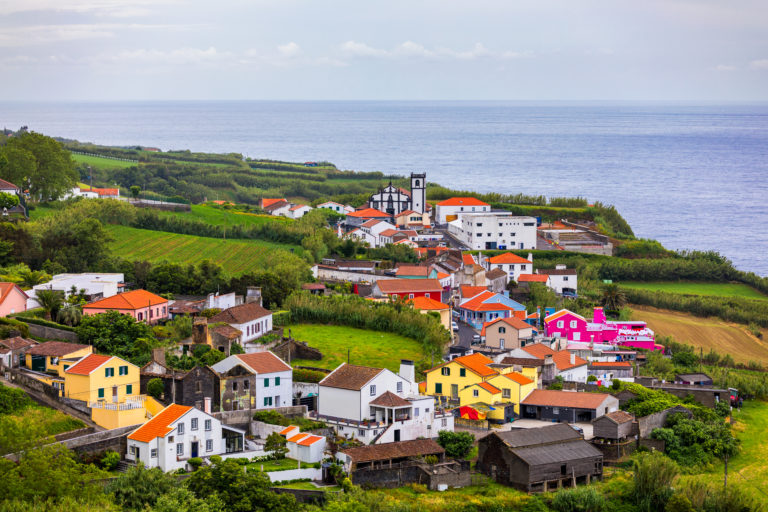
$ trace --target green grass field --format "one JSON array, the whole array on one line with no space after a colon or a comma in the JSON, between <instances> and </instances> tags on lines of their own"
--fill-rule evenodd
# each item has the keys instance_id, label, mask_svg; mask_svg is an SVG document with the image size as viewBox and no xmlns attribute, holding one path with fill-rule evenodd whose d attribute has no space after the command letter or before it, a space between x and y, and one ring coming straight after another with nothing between
<instances>
[{"instance_id":1,"label":"green grass field","mask_svg":"<svg viewBox=\"0 0 768 512\"><path fill-rule=\"evenodd\" d=\"M739 297L768 300L768 296L765 295L745 284L739 283L712 283L690 282L618 282L619 286L629 288L656 291L660 291L684 294L713 296L730 297Z\"/></svg>"},{"instance_id":2,"label":"green grass field","mask_svg":"<svg viewBox=\"0 0 768 512\"><path fill-rule=\"evenodd\" d=\"M333 369L347 360L347 351L350 350L350 364L387 368L396 372L399 368L401 359L419 360L424 357L419 343L412 339L386 332L372 331L348 327L313 324L301 324L286 327L286 334L289 328L294 339L307 342L309 346L319 349L323 354L323 359L319 361L302 360L298 359L291 362L296 365Z\"/></svg>"},{"instance_id":3,"label":"green grass field","mask_svg":"<svg viewBox=\"0 0 768 512\"><path fill-rule=\"evenodd\" d=\"M268 472L290 470L299 468L297 460L285 458L284 459L253 463L248 464L247 466L256 470L261 471L263 466L263 472ZM306 464L302 464L302 467L310 467Z\"/></svg>"},{"instance_id":4,"label":"green grass field","mask_svg":"<svg viewBox=\"0 0 768 512\"><path fill-rule=\"evenodd\" d=\"M215 225L237 225L252 226L275 222L294 222L293 219L278 216L264 215L246 213L223 209L216 208L204 205L191 205L191 212L178 212L158 211L157 213L162 216L171 216L200 221Z\"/></svg>"},{"instance_id":5,"label":"green grass field","mask_svg":"<svg viewBox=\"0 0 768 512\"><path fill-rule=\"evenodd\" d=\"M72 153L72 158L78 163L82 163L96 168L107 169L118 169L125 168L137 165L136 163L100 157L77 154Z\"/></svg>"},{"instance_id":6,"label":"green grass field","mask_svg":"<svg viewBox=\"0 0 768 512\"><path fill-rule=\"evenodd\" d=\"M328 492L337 492L343 489L338 485L318 487L311 482L296 482L288 484L278 486L284 488L297 489L308 490L312 490L316 491L320 490Z\"/></svg>"},{"instance_id":7,"label":"green grass field","mask_svg":"<svg viewBox=\"0 0 768 512\"><path fill-rule=\"evenodd\" d=\"M109 246L115 256L131 260L144 260L152 262L160 262L165 261L173 263L194 264L207 259L222 266L227 275L238 275L277 265L289 259L299 257L288 252L291 248L295 249L297 255L303 250L296 246L281 244L258 240L224 240L140 229L114 225L107 225L106 229L114 239Z\"/></svg>"}]
</instances>

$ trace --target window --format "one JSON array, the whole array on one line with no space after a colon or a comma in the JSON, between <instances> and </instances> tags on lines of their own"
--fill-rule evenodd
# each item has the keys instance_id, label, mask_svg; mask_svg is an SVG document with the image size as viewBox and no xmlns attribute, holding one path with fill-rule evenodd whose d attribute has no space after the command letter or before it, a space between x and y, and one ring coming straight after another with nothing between
<instances>
[{"instance_id":1,"label":"window","mask_svg":"<svg viewBox=\"0 0 768 512\"><path fill-rule=\"evenodd\" d=\"M150 319L153 318L154 314L153 316L153 311L150 307L149 312L149 317Z\"/></svg>"},{"instance_id":2,"label":"window","mask_svg":"<svg viewBox=\"0 0 768 512\"><path fill-rule=\"evenodd\" d=\"M376 394L376 387L375 385L371 385L369 390L370 396L375 396Z\"/></svg>"},{"instance_id":3,"label":"window","mask_svg":"<svg viewBox=\"0 0 768 512\"><path fill-rule=\"evenodd\" d=\"M264 397L264 406L271 406L273 405L273 401L272 397Z\"/></svg>"},{"instance_id":4,"label":"window","mask_svg":"<svg viewBox=\"0 0 768 512\"><path fill-rule=\"evenodd\" d=\"M163 316L165 316L167 312L166 309L165 305L164 307L163 305L162 312Z\"/></svg>"},{"instance_id":5,"label":"window","mask_svg":"<svg viewBox=\"0 0 768 512\"><path fill-rule=\"evenodd\" d=\"M130 385L126 385L126 393L127 395L131 395L132 393L132 385L128 384Z\"/></svg>"},{"instance_id":6,"label":"window","mask_svg":"<svg viewBox=\"0 0 768 512\"><path fill-rule=\"evenodd\" d=\"M151 458L157 458L158 454L158 450L156 448L152 448L154 449L151 449Z\"/></svg>"},{"instance_id":7,"label":"window","mask_svg":"<svg viewBox=\"0 0 768 512\"><path fill-rule=\"evenodd\" d=\"M138 315L138 321L142 321L143 319L143 313L139 312Z\"/></svg>"},{"instance_id":8,"label":"window","mask_svg":"<svg viewBox=\"0 0 768 512\"><path fill-rule=\"evenodd\" d=\"M243 383L243 390L249 390L249 382L248 380L244 380Z\"/></svg>"},{"instance_id":9,"label":"window","mask_svg":"<svg viewBox=\"0 0 768 512\"><path fill-rule=\"evenodd\" d=\"M564 326L564 322L561 320L560 319L557 323L557 327L559 328L563 328Z\"/></svg>"},{"instance_id":10,"label":"window","mask_svg":"<svg viewBox=\"0 0 768 512\"><path fill-rule=\"evenodd\" d=\"M475 224L479 227L482 227L482 223L477 223Z\"/></svg>"},{"instance_id":11,"label":"window","mask_svg":"<svg viewBox=\"0 0 768 512\"><path fill-rule=\"evenodd\" d=\"M435 386L435 393L438 394L442 394L442 384L440 383L436 383Z\"/></svg>"},{"instance_id":12,"label":"window","mask_svg":"<svg viewBox=\"0 0 768 512\"><path fill-rule=\"evenodd\" d=\"M174 441L174 436L169 436L168 442L171 443L175 442Z\"/></svg>"},{"instance_id":13,"label":"window","mask_svg":"<svg viewBox=\"0 0 768 512\"><path fill-rule=\"evenodd\" d=\"M213 451L213 441L212 439L208 439L207 441L206 439L206 451L211 452L209 451Z\"/></svg>"},{"instance_id":14,"label":"window","mask_svg":"<svg viewBox=\"0 0 768 512\"><path fill-rule=\"evenodd\" d=\"M65 372L70 366L71 365L66 365L66 363L63 368Z\"/></svg>"},{"instance_id":15,"label":"window","mask_svg":"<svg viewBox=\"0 0 768 512\"><path fill-rule=\"evenodd\" d=\"M430 297L430 293L425 293L425 297L428 298Z\"/></svg>"},{"instance_id":16,"label":"window","mask_svg":"<svg viewBox=\"0 0 768 512\"><path fill-rule=\"evenodd\" d=\"M362 437L366 436L365 435L365 430L361 429L358 430L358 435Z\"/></svg>"},{"instance_id":17,"label":"window","mask_svg":"<svg viewBox=\"0 0 768 512\"><path fill-rule=\"evenodd\" d=\"M447 419L443 418L441 424L442 427L446 427L447 425Z\"/></svg>"},{"instance_id":18,"label":"window","mask_svg":"<svg viewBox=\"0 0 768 512\"><path fill-rule=\"evenodd\" d=\"M184 434L185 426L183 422L180 422L177 426L177 432L179 435Z\"/></svg>"},{"instance_id":19,"label":"window","mask_svg":"<svg viewBox=\"0 0 768 512\"><path fill-rule=\"evenodd\" d=\"M233 381L232 385L232 389L235 393L238 389L238 383Z\"/></svg>"},{"instance_id":20,"label":"window","mask_svg":"<svg viewBox=\"0 0 768 512\"><path fill-rule=\"evenodd\" d=\"M206 431L211 431L212 427L212 423L210 419L206 419L204 423L204 427Z\"/></svg>"},{"instance_id":21,"label":"window","mask_svg":"<svg viewBox=\"0 0 768 512\"><path fill-rule=\"evenodd\" d=\"M526 270L527 266L525 265L521 265L521 270Z\"/></svg>"},{"instance_id":22,"label":"window","mask_svg":"<svg viewBox=\"0 0 768 512\"><path fill-rule=\"evenodd\" d=\"M269 378L265 378L264 381L264 387L269 387Z\"/></svg>"},{"instance_id":23,"label":"window","mask_svg":"<svg viewBox=\"0 0 768 512\"><path fill-rule=\"evenodd\" d=\"M450 376L450 368L448 367L443 367L441 370L441 374L444 376Z\"/></svg>"},{"instance_id":24,"label":"window","mask_svg":"<svg viewBox=\"0 0 768 512\"><path fill-rule=\"evenodd\" d=\"M128 366L120 366L119 368L119 372L118 372L120 376L127 375L128 375Z\"/></svg>"},{"instance_id":25,"label":"window","mask_svg":"<svg viewBox=\"0 0 768 512\"><path fill-rule=\"evenodd\" d=\"M103 399L105 395L104 390L104 388L99 388L98 391L98 397L99 399Z\"/></svg>"},{"instance_id":26,"label":"window","mask_svg":"<svg viewBox=\"0 0 768 512\"><path fill-rule=\"evenodd\" d=\"M570 323L570 327L572 328L576 328L577 326L577 321L575 320L571 320Z\"/></svg>"},{"instance_id":27,"label":"window","mask_svg":"<svg viewBox=\"0 0 768 512\"><path fill-rule=\"evenodd\" d=\"M502 394L503 398L510 398L511 396L511 391L509 388L506 388L502 389Z\"/></svg>"},{"instance_id":28,"label":"window","mask_svg":"<svg viewBox=\"0 0 768 512\"><path fill-rule=\"evenodd\" d=\"M402 382L400 381L399 380L396 384L396 389L397 393L401 393L403 389Z\"/></svg>"},{"instance_id":29,"label":"window","mask_svg":"<svg viewBox=\"0 0 768 512\"><path fill-rule=\"evenodd\" d=\"M479 390L475 389L473 391L473 397L478 397L479 395Z\"/></svg>"},{"instance_id":30,"label":"window","mask_svg":"<svg viewBox=\"0 0 768 512\"><path fill-rule=\"evenodd\" d=\"M194 431L198 430L198 418L192 418L191 421L191 430Z\"/></svg>"},{"instance_id":31,"label":"window","mask_svg":"<svg viewBox=\"0 0 768 512\"><path fill-rule=\"evenodd\" d=\"M418 417L419 415L419 408L415 408L414 411L414 417Z\"/></svg>"},{"instance_id":32,"label":"window","mask_svg":"<svg viewBox=\"0 0 768 512\"><path fill-rule=\"evenodd\" d=\"M276 377L274 378L275 382L275 386L279 386L280 384L280 377Z\"/></svg>"},{"instance_id":33,"label":"window","mask_svg":"<svg viewBox=\"0 0 768 512\"><path fill-rule=\"evenodd\" d=\"M564 276L563 279L564 281L568 281L568 276Z\"/></svg>"},{"instance_id":34,"label":"window","mask_svg":"<svg viewBox=\"0 0 768 512\"><path fill-rule=\"evenodd\" d=\"M460 368L460 377L465 377L466 375L466 369L464 368Z\"/></svg>"},{"instance_id":35,"label":"window","mask_svg":"<svg viewBox=\"0 0 768 512\"><path fill-rule=\"evenodd\" d=\"M136 447L132 445L131 445L129 449L129 453L132 455L135 455L136 451Z\"/></svg>"},{"instance_id":36,"label":"window","mask_svg":"<svg viewBox=\"0 0 768 512\"><path fill-rule=\"evenodd\" d=\"M413 299L414 298L414 294L412 293L410 293L409 296L410 299Z\"/></svg>"},{"instance_id":37,"label":"window","mask_svg":"<svg viewBox=\"0 0 768 512\"><path fill-rule=\"evenodd\" d=\"M559 414L559 408L557 407L553 407L552 411L554 415L555 414Z\"/></svg>"},{"instance_id":38,"label":"window","mask_svg":"<svg viewBox=\"0 0 768 512\"><path fill-rule=\"evenodd\" d=\"M202 391L202 384L200 381L196 381L195 386L195 392L197 393L201 393Z\"/></svg>"},{"instance_id":39,"label":"window","mask_svg":"<svg viewBox=\"0 0 768 512\"><path fill-rule=\"evenodd\" d=\"M505 334L506 332L506 328L504 327L500 327L499 329L499 333L501 334Z\"/></svg>"},{"instance_id":40,"label":"window","mask_svg":"<svg viewBox=\"0 0 768 512\"><path fill-rule=\"evenodd\" d=\"M184 453L184 446L182 443L178 443L176 446L176 451L177 455L183 455Z\"/></svg>"},{"instance_id":41,"label":"window","mask_svg":"<svg viewBox=\"0 0 768 512\"><path fill-rule=\"evenodd\" d=\"M106 368L105 371L105 377L114 377L114 368Z\"/></svg>"}]
</instances>

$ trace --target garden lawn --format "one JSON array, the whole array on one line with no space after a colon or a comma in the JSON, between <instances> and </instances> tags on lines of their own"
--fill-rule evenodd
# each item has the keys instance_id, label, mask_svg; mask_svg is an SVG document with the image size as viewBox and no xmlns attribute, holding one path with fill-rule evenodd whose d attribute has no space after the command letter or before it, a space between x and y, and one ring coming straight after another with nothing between
<instances>
[{"instance_id":1,"label":"garden lawn","mask_svg":"<svg viewBox=\"0 0 768 512\"><path fill-rule=\"evenodd\" d=\"M451 488L443 492L426 490L424 486L415 485L392 489L380 489L367 491L375 496L376 500L382 505L382 509L399 509L398 505L404 509L431 512L441 512L447 510L519 510L530 498L527 494L509 487L490 481L486 483L458 489Z\"/></svg>"},{"instance_id":2,"label":"garden lawn","mask_svg":"<svg viewBox=\"0 0 768 512\"><path fill-rule=\"evenodd\" d=\"M85 164L95 168L108 169L120 169L135 166L138 164L136 163L95 156L83 155L72 153L72 156L75 162Z\"/></svg>"},{"instance_id":3,"label":"garden lawn","mask_svg":"<svg viewBox=\"0 0 768 512\"><path fill-rule=\"evenodd\" d=\"M741 297L751 299L757 299L768 300L768 296L743 283L717 283L695 282L618 282L619 286L628 288L693 295L697 295L727 297Z\"/></svg>"},{"instance_id":4,"label":"garden lawn","mask_svg":"<svg viewBox=\"0 0 768 512\"><path fill-rule=\"evenodd\" d=\"M247 466L260 471L263 465L263 472L270 472L297 469L298 467L298 461L290 458L286 458L278 460L272 460L264 462L249 463ZM309 464L302 464L302 468L307 467L313 467Z\"/></svg>"},{"instance_id":5,"label":"garden lawn","mask_svg":"<svg viewBox=\"0 0 768 512\"><path fill-rule=\"evenodd\" d=\"M194 264L207 259L222 266L225 273L231 276L252 272L275 266L293 259L298 261L299 257L288 252L292 248L300 255L301 249L296 246L259 240L227 240L139 229L115 225L108 225L104 227L114 238L108 245L115 256L131 260L144 260L156 263L165 261L173 263Z\"/></svg>"},{"instance_id":6,"label":"garden lawn","mask_svg":"<svg viewBox=\"0 0 768 512\"><path fill-rule=\"evenodd\" d=\"M337 491L341 491L341 487L337 485L331 486L327 486L319 487L315 485L311 482L295 482L288 484L280 485L277 487L284 488L310 490L319 491L319 490L332 492Z\"/></svg>"},{"instance_id":7,"label":"garden lawn","mask_svg":"<svg viewBox=\"0 0 768 512\"><path fill-rule=\"evenodd\" d=\"M387 368L395 372L399 371L400 359L421 360L424 356L419 343L415 340L391 333L366 330L341 326L309 324L287 326L284 332L290 331L293 338L307 343L311 347L319 349L323 354L322 360L316 361L297 359L291 362L296 366L308 366L333 369L343 362L347 362L347 351L349 350L351 364L376 367Z\"/></svg>"},{"instance_id":8,"label":"garden lawn","mask_svg":"<svg viewBox=\"0 0 768 512\"><path fill-rule=\"evenodd\" d=\"M205 222L214 225L240 225L249 226L275 222L293 222L293 219L289 219L281 216L274 216L263 214L246 213L234 210L230 210L203 205L191 205L191 212L178 212L158 211L159 216L170 216Z\"/></svg>"}]
</instances>

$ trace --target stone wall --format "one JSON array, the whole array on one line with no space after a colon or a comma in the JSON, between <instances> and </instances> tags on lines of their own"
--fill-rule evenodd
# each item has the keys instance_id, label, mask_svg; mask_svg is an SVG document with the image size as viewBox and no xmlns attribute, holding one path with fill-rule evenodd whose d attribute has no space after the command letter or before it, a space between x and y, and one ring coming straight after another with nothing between
<instances>
[{"instance_id":1,"label":"stone wall","mask_svg":"<svg viewBox=\"0 0 768 512\"><path fill-rule=\"evenodd\" d=\"M274 425L259 421L253 421L250 425L250 433L259 439L265 439L271 434L275 432L280 432L286 427L278 425Z\"/></svg>"},{"instance_id":2,"label":"stone wall","mask_svg":"<svg viewBox=\"0 0 768 512\"><path fill-rule=\"evenodd\" d=\"M390 467L378 468L367 468L353 471L350 478L354 484L367 488L398 488L410 483L418 483L426 486L433 491L443 486L452 487L463 487L471 484L470 464L465 461L452 461L429 465L425 463L412 461L407 461L402 463L394 464Z\"/></svg>"},{"instance_id":3,"label":"stone wall","mask_svg":"<svg viewBox=\"0 0 768 512\"><path fill-rule=\"evenodd\" d=\"M320 480L322 477L322 469L317 469L307 464L308 467L304 467L300 469L297 469L281 471L267 472L266 474L272 482L291 480L302 479L308 478L312 480Z\"/></svg>"},{"instance_id":4,"label":"stone wall","mask_svg":"<svg viewBox=\"0 0 768 512\"><path fill-rule=\"evenodd\" d=\"M681 413L686 414L689 418L693 416L693 412L682 406L677 406L643 417L637 419L638 431L640 438L648 438L654 429L664 427L668 415L676 413Z\"/></svg>"},{"instance_id":5,"label":"stone wall","mask_svg":"<svg viewBox=\"0 0 768 512\"><path fill-rule=\"evenodd\" d=\"M78 342L78 335L74 332L31 323L28 323L30 335L42 338L56 340L61 340L75 343ZM22 321L23 321L23 318L16 318Z\"/></svg>"},{"instance_id":6,"label":"stone wall","mask_svg":"<svg viewBox=\"0 0 768 512\"><path fill-rule=\"evenodd\" d=\"M318 361L322 359L323 355L319 350L308 346L305 342L297 341L291 338L288 338L272 348L273 353L285 361L289 362L298 359L314 360Z\"/></svg>"},{"instance_id":7,"label":"stone wall","mask_svg":"<svg viewBox=\"0 0 768 512\"><path fill-rule=\"evenodd\" d=\"M103 431L63 441L62 444L68 448L78 453L97 454L109 450L117 451L123 458L127 449L127 436L138 427L130 426L116 429Z\"/></svg>"},{"instance_id":8,"label":"stone wall","mask_svg":"<svg viewBox=\"0 0 768 512\"><path fill-rule=\"evenodd\" d=\"M319 383L309 383L292 381L293 388L292 392L294 397L299 396L305 397L312 393L316 395L319 393Z\"/></svg>"}]
</instances>

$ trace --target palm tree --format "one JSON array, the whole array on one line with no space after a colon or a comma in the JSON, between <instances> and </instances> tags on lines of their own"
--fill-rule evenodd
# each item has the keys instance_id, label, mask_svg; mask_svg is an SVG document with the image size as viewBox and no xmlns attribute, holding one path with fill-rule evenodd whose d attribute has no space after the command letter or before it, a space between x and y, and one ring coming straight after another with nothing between
<instances>
[{"instance_id":1,"label":"palm tree","mask_svg":"<svg viewBox=\"0 0 768 512\"><path fill-rule=\"evenodd\" d=\"M82 318L82 311L78 305L69 303L65 303L58 312L57 317L58 322L71 326L74 326L79 324Z\"/></svg>"},{"instance_id":2,"label":"palm tree","mask_svg":"<svg viewBox=\"0 0 768 512\"><path fill-rule=\"evenodd\" d=\"M50 279L49 275L43 271L24 271L20 273L22 287L29 288L42 283Z\"/></svg>"},{"instance_id":3,"label":"palm tree","mask_svg":"<svg viewBox=\"0 0 768 512\"><path fill-rule=\"evenodd\" d=\"M57 312L61 307L64 301L64 294L61 290L44 289L36 291L36 299L45 312L46 319L50 321L54 312Z\"/></svg>"},{"instance_id":4,"label":"palm tree","mask_svg":"<svg viewBox=\"0 0 768 512\"><path fill-rule=\"evenodd\" d=\"M607 311L613 311L617 312L627 304L627 297L617 284L609 284L604 287L603 291L602 304Z\"/></svg>"}]
</instances>

